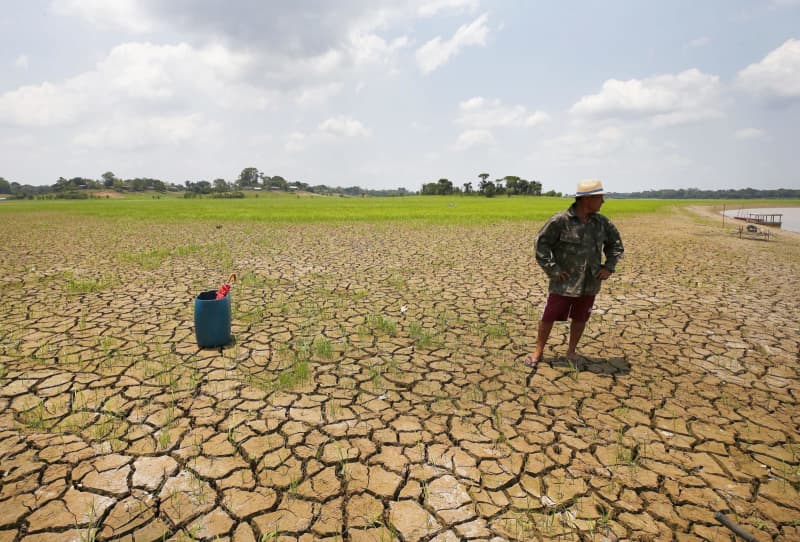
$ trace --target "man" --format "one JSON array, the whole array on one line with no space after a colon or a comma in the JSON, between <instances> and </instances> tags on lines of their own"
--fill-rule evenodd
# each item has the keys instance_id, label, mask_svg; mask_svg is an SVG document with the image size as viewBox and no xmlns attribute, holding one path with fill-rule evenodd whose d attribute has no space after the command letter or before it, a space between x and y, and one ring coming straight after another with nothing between
<instances>
[{"instance_id":1,"label":"man","mask_svg":"<svg viewBox=\"0 0 800 542\"><path fill-rule=\"evenodd\" d=\"M578 183L575 200L569 209L551 217L539 232L536 239L536 261L543 269L549 278L549 293L539 325L536 348L523 362L532 369L542 360L544 349L555 321L565 321L571 319L567 357L572 362L578 362L576 347L583 333L595 299L603 281L610 277L624 251L619 232L609 219L598 213L604 201L605 192L600 180L586 180Z\"/></svg>"}]
</instances>

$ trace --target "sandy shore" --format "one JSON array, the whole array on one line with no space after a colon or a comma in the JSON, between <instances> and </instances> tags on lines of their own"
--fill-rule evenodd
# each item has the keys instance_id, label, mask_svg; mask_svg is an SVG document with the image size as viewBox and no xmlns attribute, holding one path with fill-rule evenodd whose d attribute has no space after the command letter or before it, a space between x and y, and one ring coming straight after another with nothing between
<instances>
[{"instance_id":1,"label":"sandy shore","mask_svg":"<svg viewBox=\"0 0 800 542\"><path fill-rule=\"evenodd\" d=\"M798 353L800 349L800 235L782 233L769 242L742 239L712 211L680 210L673 214L618 220L628 254L600 296L583 343L584 364L572 366L563 361L566 327L555 327L545 364L532 374L520 364L533 342L547 283L533 261L532 240L541 223L464 226L195 224L191 226L85 221L34 214L15 224L1 224L0 279L4 292L0 316L0 541L133 540L494 540L734 540L714 516L721 511L760 540L800 540L800 389ZM218 285L233 270L241 277L232 290L234 344L224 349L197 349L193 333L193 296Z\"/></svg>"}]
</instances>

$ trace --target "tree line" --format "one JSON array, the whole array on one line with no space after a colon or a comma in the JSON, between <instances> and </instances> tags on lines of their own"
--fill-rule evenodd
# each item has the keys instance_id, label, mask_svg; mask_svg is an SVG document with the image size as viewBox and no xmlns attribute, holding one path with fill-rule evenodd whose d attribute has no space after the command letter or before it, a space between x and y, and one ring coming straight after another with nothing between
<instances>
[{"instance_id":1,"label":"tree line","mask_svg":"<svg viewBox=\"0 0 800 542\"><path fill-rule=\"evenodd\" d=\"M357 196L406 196L414 193L403 188L391 189L365 189L358 186L333 187L322 184L314 185L300 181L290 181L280 175L268 175L253 167L243 168L237 179L229 181L221 178L196 181L186 180L182 185L151 178L120 179L111 171L104 172L99 179L79 177L68 178L60 177L51 185L34 186L26 185L0 178L0 196L15 198L90 198L91 191L111 190L123 193L152 191L159 194L170 192L183 192L186 197L244 197L243 191L275 191L288 192L303 191L322 195ZM489 197L501 195L528 195L561 197L562 193L551 190L543 193L541 182L511 175L489 181L490 173L480 173L478 184L468 181L458 186L446 178L423 184L419 194L426 195L475 195ZM750 188L738 189L706 190L695 188L681 189L667 189L611 194L611 196L622 199L785 199L800 198L800 189L773 189L763 190Z\"/></svg>"},{"instance_id":2,"label":"tree line","mask_svg":"<svg viewBox=\"0 0 800 542\"><path fill-rule=\"evenodd\" d=\"M54 184L40 186L26 185L0 178L0 194L16 198L88 199L92 191L110 190L122 193L153 191L157 193L183 192L185 197L244 197L243 191L309 192L322 195L357 196L402 196L413 194L404 188L390 189L366 189L358 186L334 187L322 184L314 185L300 181L290 181L280 175L271 176L263 173L254 167L247 167L242 170L238 178L230 181L222 178L195 181L186 180L182 185L151 178L120 179L111 171L104 172L99 179L93 179L81 177L68 178L60 177Z\"/></svg>"},{"instance_id":3,"label":"tree line","mask_svg":"<svg viewBox=\"0 0 800 542\"><path fill-rule=\"evenodd\" d=\"M551 190L542 194L542 184L534 180L529 181L518 176L509 175L492 181L488 180L490 173L482 173L477 176L480 180L475 188L471 181L464 182L461 187L454 185L448 178L442 178L437 181L422 184L421 195L449 195L453 194L476 195L491 197L504 194L508 196L517 195L527 195L560 197L562 193Z\"/></svg>"},{"instance_id":4,"label":"tree line","mask_svg":"<svg viewBox=\"0 0 800 542\"><path fill-rule=\"evenodd\" d=\"M613 197L623 199L785 199L800 198L800 189L765 189L767 190L749 188L739 189L706 190L695 188L688 188L686 189L667 189L625 193L612 193Z\"/></svg>"}]
</instances>

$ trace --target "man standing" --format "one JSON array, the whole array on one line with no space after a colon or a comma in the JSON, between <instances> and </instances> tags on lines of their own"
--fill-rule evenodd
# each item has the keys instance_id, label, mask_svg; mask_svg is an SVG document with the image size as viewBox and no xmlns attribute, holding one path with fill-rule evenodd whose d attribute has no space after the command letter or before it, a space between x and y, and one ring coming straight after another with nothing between
<instances>
[{"instance_id":1,"label":"man standing","mask_svg":"<svg viewBox=\"0 0 800 542\"><path fill-rule=\"evenodd\" d=\"M576 347L583 333L595 299L603 281L610 277L624 251L619 232L609 219L598 213L604 201L605 192L600 180L586 180L578 183L575 200L570 208L551 217L539 232L536 239L536 261L543 269L549 278L549 293L539 325L535 351L527 356L524 362L526 366L533 368L542 360L544 349L555 321L565 321L571 319L567 358L574 362L578 361Z\"/></svg>"}]
</instances>

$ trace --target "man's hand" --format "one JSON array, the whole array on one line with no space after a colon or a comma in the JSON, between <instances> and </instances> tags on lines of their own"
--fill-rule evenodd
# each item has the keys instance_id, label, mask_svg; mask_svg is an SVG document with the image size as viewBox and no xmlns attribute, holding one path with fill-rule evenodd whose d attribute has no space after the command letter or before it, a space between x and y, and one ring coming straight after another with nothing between
<instances>
[{"instance_id":1,"label":"man's hand","mask_svg":"<svg viewBox=\"0 0 800 542\"><path fill-rule=\"evenodd\" d=\"M567 271L563 271L558 274L558 278L562 281L566 281L569 277L569 273Z\"/></svg>"},{"instance_id":2,"label":"man's hand","mask_svg":"<svg viewBox=\"0 0 800 542\"><path fill-rule=\"evenodd\" d=\"M609 278L611 276L612 272L604 267L602 268L601 268L597 275L597 277L601 280L605 280Z\"/></svg>"}]
</instances>

